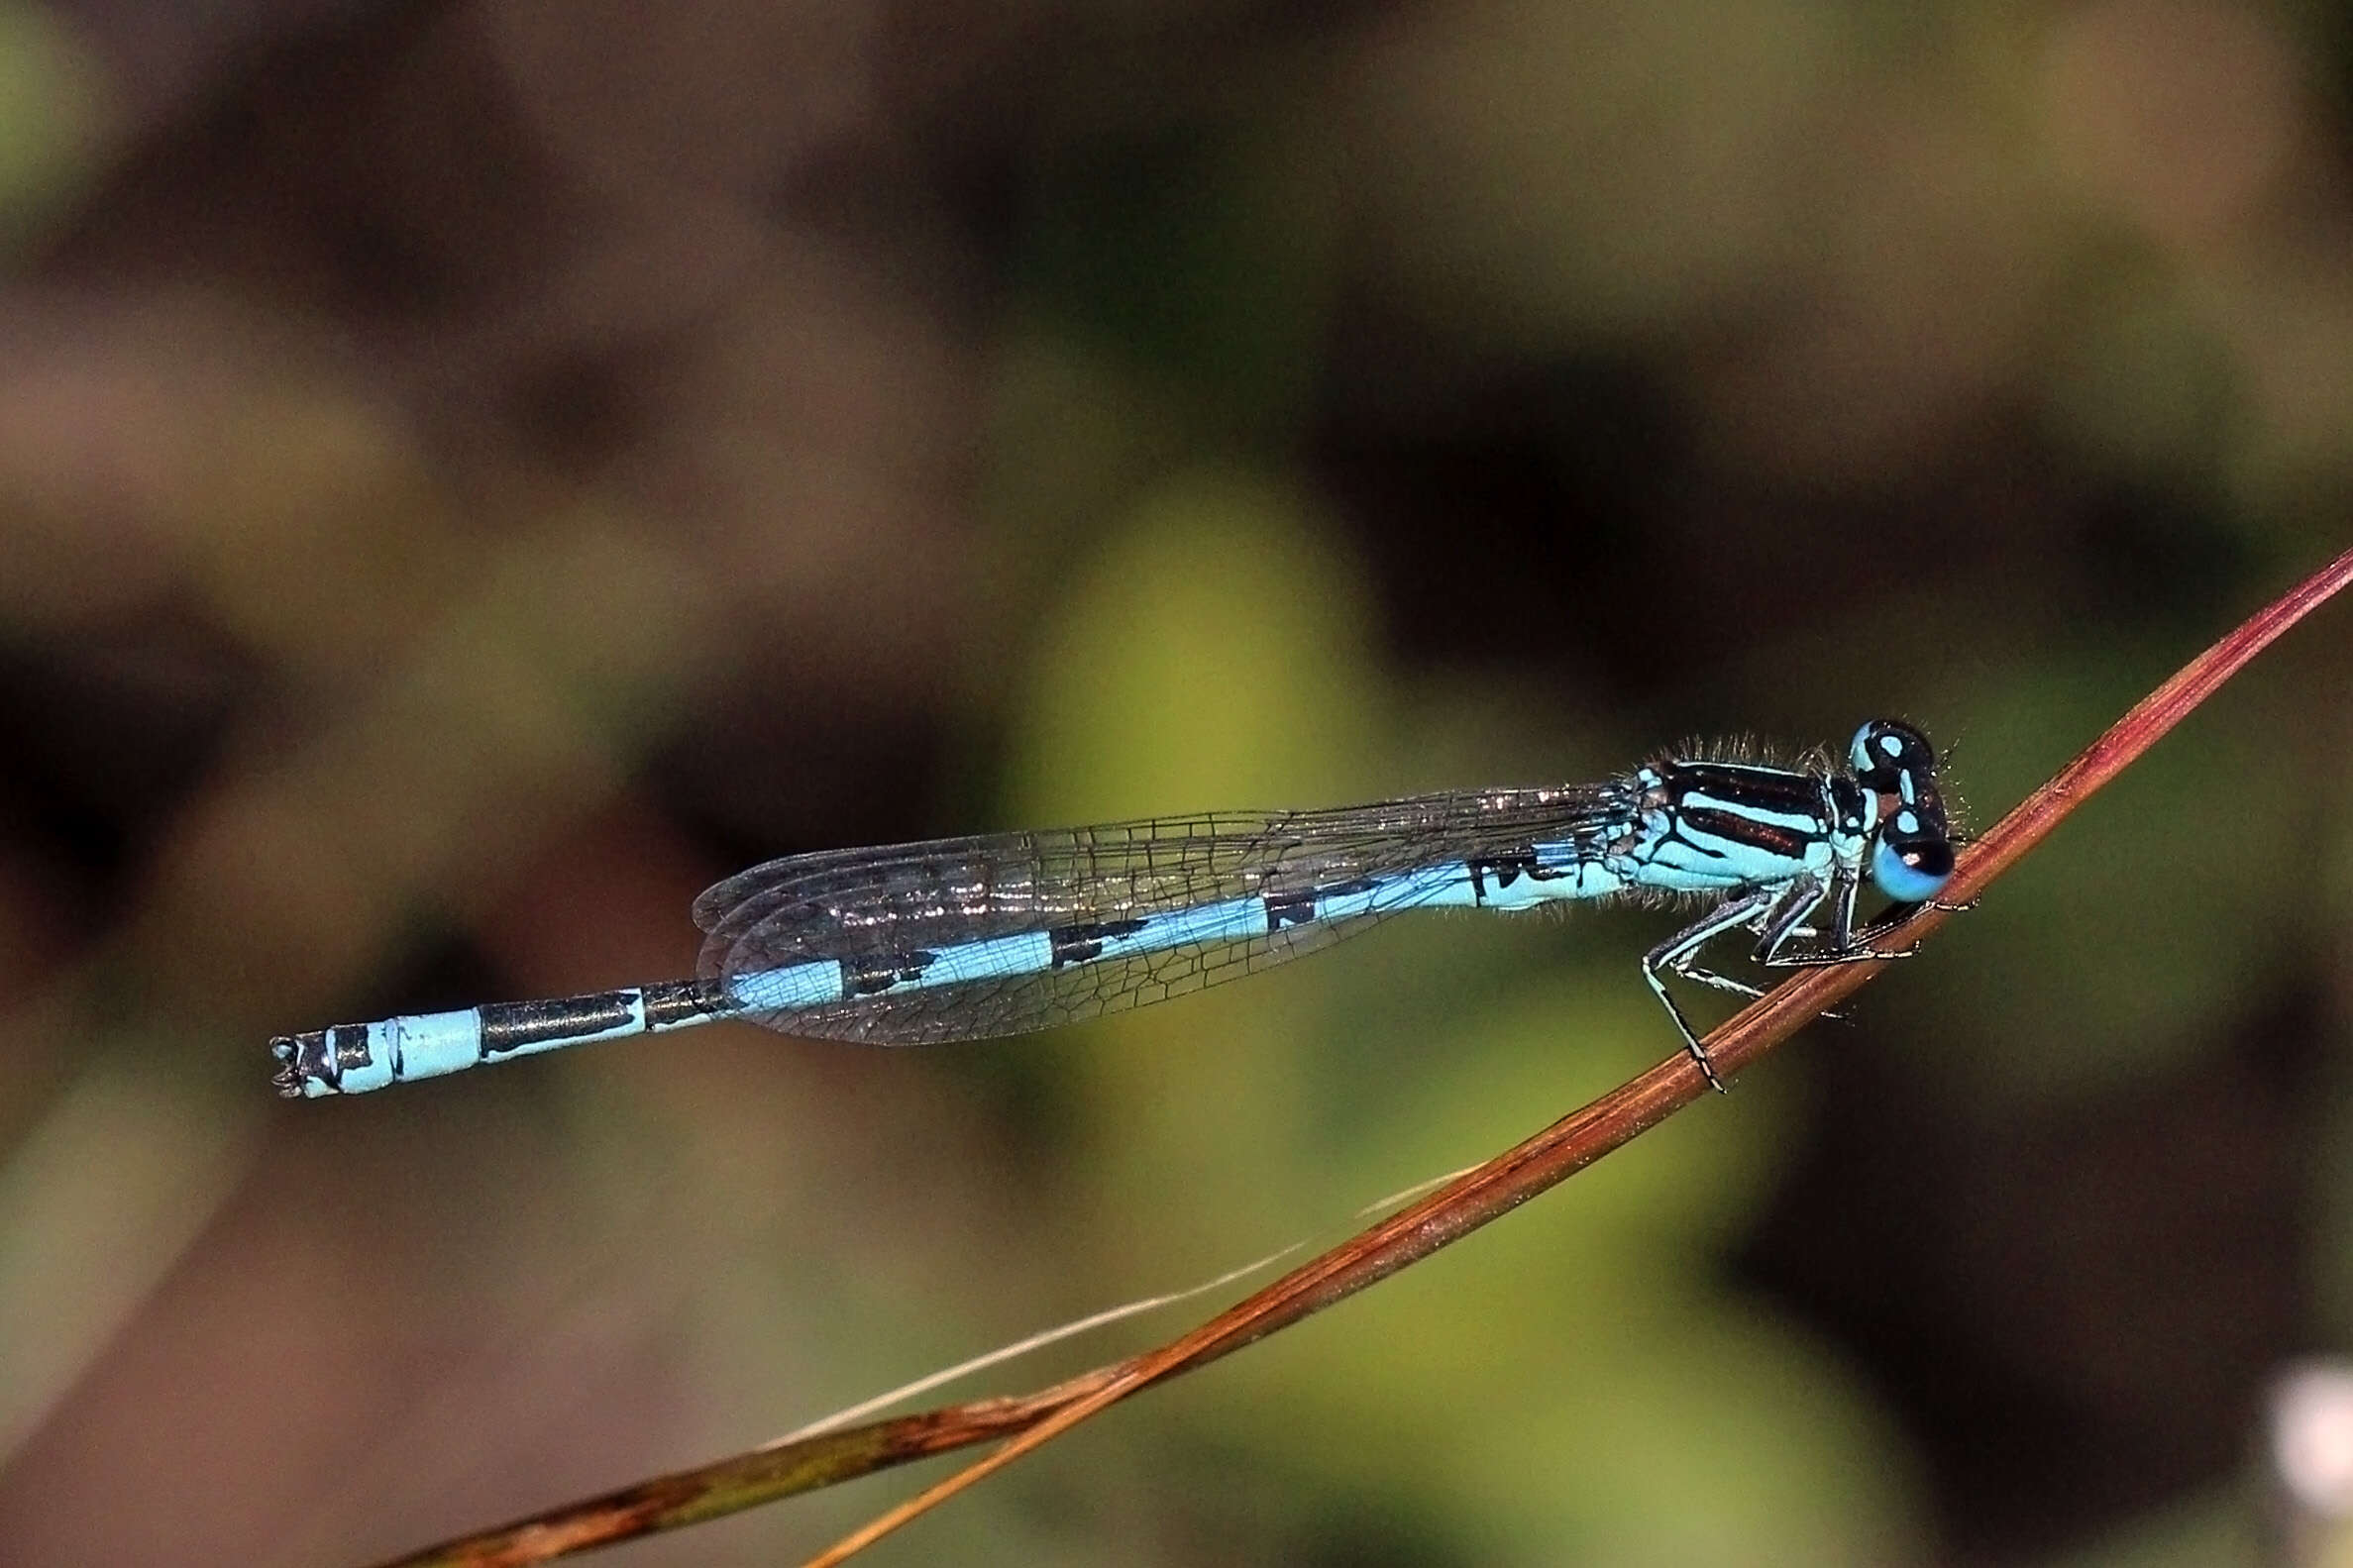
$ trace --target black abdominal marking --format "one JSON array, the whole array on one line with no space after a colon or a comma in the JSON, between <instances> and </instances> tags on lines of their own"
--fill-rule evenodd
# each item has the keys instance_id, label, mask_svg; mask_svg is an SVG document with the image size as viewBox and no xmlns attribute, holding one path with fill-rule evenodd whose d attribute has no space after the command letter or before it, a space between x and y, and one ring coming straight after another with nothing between
<instances>
[{"instance_id":1,"label":"black abdominal marking","mask_svg":"<svg viewBox=\"0 0 2353 1568\"><path fill-rule=\"evenodd\" d=\"M873 994L905 985L918 984L938 955L932 952L919 951L863 961L841 960L842 993L845 997Z\"/></svg>"},{"instance_id":2,"label":"black abdominal marking","mask_svg":"<svg viewBox=\"0 0 2353 1568\"><path fill-rule=\"evenodd\" d=\"M1131 937L1142 931L1149 922L1143 918L1076 924L1051 929L1048 934L1051 967L1058 969L1070 965L1092 962L1101 956L1106 942Z\"/></svg>"},{"instance_id":3,"label":"black abdominal marking","mask_svg":"<svg viewBox=\"0 0 2353 1568\"><path fill-rule=\"evenodd\" d=\"M1474 900L1483 903L1487 895L1487 879L1492 876L1497 890L1508 889L1523 875L1538 881L1554 879L1569 873L1542 868L1533 848L1503 856L1470 858L1464 863L1474 889Z\"/></svg>"}]
</instances>

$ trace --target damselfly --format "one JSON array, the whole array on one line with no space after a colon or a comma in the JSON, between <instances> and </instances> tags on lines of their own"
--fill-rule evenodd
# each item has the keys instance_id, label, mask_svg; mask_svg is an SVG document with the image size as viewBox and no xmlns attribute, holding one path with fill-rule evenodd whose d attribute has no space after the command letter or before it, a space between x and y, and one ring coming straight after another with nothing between
<instances>
[{"instance_id":1,"label":"damselfly","mask_svg":"<svg viewBox=\"0 0 2353 1568\"><path fill-rule=\"evenodd\" d=\"M1346 808L1172 817L1051 832L1017 832L787 857L738 874L700 894L693 914L705 936L695 980L333 1027L274 1039L275 1085L288 1098L356 1093L570 1045L739 1018L787 1033L897 1046L1021 1033L1162 999L1277 964L1406 910L1456 906L1511 910L1575 899L1697 900L1710 906L1700 919L1643 956L1642 973L1710 1083L1722 1089L1701 1043L1663 982L1667 974L1753 997L1758 988L1698 966L1704 947L1735 930L1753 935L1755 961L1775 968L1892 958L1870 945L1942 889L1953 868L1953 840L1928 740L1908 724L1876 719L1858 730L1842 767L1819 755L1793 767L1695 754L1667 756L1600 784L1452 791ZM1857 926L1857 899L1866 878L1891 902L1875 923Z\"/></svg>"}]
</instances>

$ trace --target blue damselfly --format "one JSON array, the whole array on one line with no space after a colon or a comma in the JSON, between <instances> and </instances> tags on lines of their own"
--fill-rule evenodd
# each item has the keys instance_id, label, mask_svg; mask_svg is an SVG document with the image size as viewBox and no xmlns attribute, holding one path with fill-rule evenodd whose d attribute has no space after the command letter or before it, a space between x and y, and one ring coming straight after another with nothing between
<instances>
[{"instance_id":1,"label":"blue damselfly","mask_svg":"<svg viewBox=\"0 0 2353 1568\"><path fill-rule=\"evenodd\" d=\"M570 1045L738 1018L788 1033L891 1046L1022 1033L1158 1000L1277 964L1409 909L1461 907L1518 910L1568 900L1700 900L1705 915L1644 956L1641 971L1710 1083L1723 1087L1663 979L1668 974L1753 997L1759 988L1697 966L1703 948L1732 931L1751 933L1755 961L1775 968L1891 958L1869 945L1940 891L1953 868L1953 839L1927 738L1902 722L1874 720L1859 729L1842 764L1820 755L1790 767L1694 752L1666 756L1603 784L1453 791L1346 808L1167 817L1061 831L1005 833L787 857L735 875L699 895L693 916L706 935L694 980L340 1026L274 1039L277 1088L288 1098L356 1093ZM1868 879L1890 903L1874 923L1857 925L1857 896Z\"/></svg>"}]
</instances>

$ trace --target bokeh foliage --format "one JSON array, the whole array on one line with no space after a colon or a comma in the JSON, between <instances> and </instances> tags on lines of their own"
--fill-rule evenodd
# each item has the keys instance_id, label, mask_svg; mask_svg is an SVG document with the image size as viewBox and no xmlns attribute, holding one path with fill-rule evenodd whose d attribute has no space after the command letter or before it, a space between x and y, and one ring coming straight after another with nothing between
<instances>
[{"instance_id":1,"label":"bokeh foliage","mask_svg":"<svg viewBox=\"0 0 2353 1568\"><path fill-rule=\"evenodd\" d=\"M503 3L0 11L0 1560L355 1561L741 1446L1018 1332L1214 1274L1503 1144L1668 1049L1633 965L1671 913L1400 920L1310 964L1118 1020L953 1052L868 1053L736 1031L584 1052L351 1102L271 1107L262 1042L277 1029L688 973L695 889L759 856L936 833L1602 775L1693 732L1836 741L1871 713L1905 713L1953 746L1956 787L1987 821L2205 640L2344 540L2353 430L2341 23L2317 8L2207 4L1453 4L658 8ZM2353 1335L2353 1115L2340 1054L2353 902L2343 614L2303 630L1839 1024L1467 1246L1068 1440L875 1554L879 1562L2253 1563L2260 1531L2249 1425L2274 1368ZM903 1477L630 1550L647 1563L784 1558L897 1494ZM1053 1351L1019 1385L1107 1356L1124 1341Z\"/></svg>"}]
</instances>

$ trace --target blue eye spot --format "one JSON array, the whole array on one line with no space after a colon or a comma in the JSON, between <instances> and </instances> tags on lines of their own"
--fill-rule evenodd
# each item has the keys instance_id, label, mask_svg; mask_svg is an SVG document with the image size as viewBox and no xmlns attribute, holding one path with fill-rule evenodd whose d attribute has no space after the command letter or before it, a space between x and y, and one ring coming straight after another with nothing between
<instances>
[{"instance_id":1,"label":"blue eye spot","mask_svg":"<svg viewBox=\"0 0 2353 1568\"><path fill-rule=\"evenodd\" d=\"M1883 719L1867 722L1854 735L1850 749L1851 766L1859 782L1882 791L1902 790L1908 799L1915 790L1914 774L1924 780L1935 772L1936 758L1926 738L1916 730L1897 721Z\"/></svg>"},{"instance_id":2,"label":"blue eye spot","mask_svg":"<svg viewBox=\"0 0 2353 1568\"><path fill-rule=\"evenodd\" d=\"M1916 812L1910 809L1905 809L1898 812L1894 819L1894 826L1901 833L1907 835L1917 834L1920 830L1920 823Z\"/></svg>"},{"instance_id":3,"label":"blue eye spot","mask_svg":"<svg viewBox=\"0 0 2353 1568\"><path fill-rule=\"evenodd\" d=\"M1875 886L1888 897L1902 903L1921 903L1933 898L1951 877L1953 860L1950 846L1939 840L1903 849L1883 838L1873 849L1872 873Z\"/></svg>"}]
</instances>

